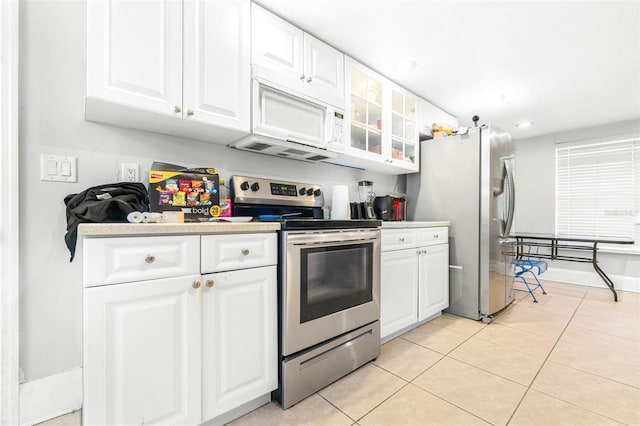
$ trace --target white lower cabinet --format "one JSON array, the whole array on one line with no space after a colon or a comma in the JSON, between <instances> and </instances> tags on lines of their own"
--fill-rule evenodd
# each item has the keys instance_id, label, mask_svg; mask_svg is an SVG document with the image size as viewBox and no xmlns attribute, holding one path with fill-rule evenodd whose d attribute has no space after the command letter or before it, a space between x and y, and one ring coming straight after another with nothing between
<instances>
[{"instance_id":1,"label":"white lower cabinet","mask_svg":"<svg viewBox=\"0 0 640 426\"><path fill-rule=\"evenodd\" d=\"M85 289L84 312L84 385L83 424L90 425L172 424L195 425L200 423L201 397L201 333L200 292L193 287L193 282L199 280L199 274L185 277L152 280Z\"/></svg>"},{"instance_id":2,"label":"white lower cabinet","mask_svg":"<svg viewBox=\"0 0 640 426\"><path fill-rule=\"evenodd\" d=\"M418 309L416 298L418 291L418 256L415 249L381 252L381 336L387 336L412 325L416 322Z\"/></svg>"},{"instance_id":3,"label":"white lower cabinet","mask_svg":"<svg viewBox=\"0 0 640 426\"><path fill-rule=\"evenodd\" d=\"M422 248L419 261L419 276L420 278L418 300L418 321L422 321L429 318L447 308L449 304L448 253L448 244L440 244Z\"/></svg>"},{"instance_id":4,"label":"white lower cabinet","mask_svg":"<svg viewBox=\"0 0 640 426\"><path fill-rule=\"evenodd\" d=\"M133 237L84 239L83 264L94 265L99 254L129 252L129 247L136 247L127 263L128 273L122 273L121 262L107 262L101 283L85 266L84 289L84 388L83 425L171 424L196 425L226 414L277 389L277 321L276 234L244 234L245 244L238 244L236 255L252 267L206 274L220 267L210 259L194 273L156 278L161 271L171 274L194 270L188 259L201 259L200 236ZM165 247L183 247L181 267L166 268ZM227 248L226 241L238 241L238 235L203 235L202 248L218 237ZM120 283L107 283L114 274L112 270L119 272ZM104 256L105 262L118 256ZM127 282L127 276L138 279Z\"/></svg>"},{"instance_id":5,"label":"white lower cabinet","mask_svg":"<svg viewBox=\"0 0 640 426\"><path fill-rule=\"evenodd\" d=\"M436 316L449 305L449 296L447 228L411 228L399 230L382 230L381 279L381 339L390 338L417 325L421 322Z\"/></svg>"},{"instance_id":6,"label":"white lower cabinet","mask_svg":"<svg viewBox=\"0 0 640 426\"><path fill-rule=\"evenodd\" d=\"M205 286L203 305L203 346L202 381L203 420L211 419L277 388L277 307L276 266L265 267L204 275L203 280Z\"/></svg>"}]
</instances>

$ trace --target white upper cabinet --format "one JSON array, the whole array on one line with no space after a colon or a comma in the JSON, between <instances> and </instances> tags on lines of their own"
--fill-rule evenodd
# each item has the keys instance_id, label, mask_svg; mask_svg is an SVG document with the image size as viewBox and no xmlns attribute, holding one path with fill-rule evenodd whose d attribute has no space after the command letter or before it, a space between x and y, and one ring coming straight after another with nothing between
<instances>
[{"instance_id":1,"label":"white upper cabinet","mask_svg":"<svg viewBox=\"0 0 640 426\"><path fill-rule=\"evenodd\" d=\"M345 139L345 156L336 161L346 165L359 167L383 173L398 174L417 172L419 168L418 155L418 136L416 128L418 98L367 67L347 57L345 65L347 100L346 121L351 125Z\"/></svg>"},{"instance_id":2,"label":"white upper cabinet","mask_svg":"<svg viewBox=\"0 0 640 426\"><path fill-rule=\"evenodd\" d=\"M344 107L344 55L335 49L310 35L305 33L304 36L304 75L314 98L323 99L324 93L341 98L342 104L335 106ZM337 101L331 102L330 97L326 100L334 105Z\"/></svg>"},{"instance_id":3,"label":"white upper cabinet","mask_svg":"<svg viewBox=\"0 0 640 426\"><path fill-rule=\"evenodd\" d=\"M339 108L344 108L344 54L306 33L256 4L252 4L252 62L254 75L296 92L325 102Z\"/></svg>"},{"instance_id":4,"label":"white upper cabinet","mask_svg":"<svg viewBox=\"0 0 640 426\"><path fill-rule=\"evenodd\" d=\"M289 79L303 80L304 75L303 66L304 32L273 14L255 4L252 4L252 65L265 67L276 72Z\"/></svg>"},{"instance_id":5,"label":"white upper cabinet","mask_svg":"<svg viewBox=\"0 0 640 426\"><path fill-rule=\"evenodd\" d=\"M418 130L420 134L431 135L431 129L433 124L439 124L450 125L453 127L459 127L458 119L423 99L419 99L419 113Z\"/></svg>"},{"instance_id":6,"label":"white upper cabinet","mask_svg":"<svg viewBox=\"0 0 640 426\"><path fill-rule=\"evenodd\" d=\"M87 2L87 85L85 119L221 143L234 141L250 132L250 0L156 0L136 1L96 0Z\"/></svg>"},{"instance_id":7,"label":"white upper cabinet","mask_svg":"<svg viewBox=\"0 0 640 426\"><path fill-rule=\"evenodd\" d=\"M134 107L171 115L182 103L182 3L171 0L140 2L106 1L88 1L87 6L87 96L98 98Z\"/></svg>"},{"instance_id":8,"label":"white upper cabinet","mask_svg":"<svg viewBox=\"0 0 640 426\"><path fill-rule=\"evenodd\" d=\"M250 7L249 1L225 0L184 0L184 52L183 65L184 75L183 116L188 119L220 126L227 126L241 130L247 129L250 118L250 110L249 106L250 92Z\"/></svg>"},{"instance_id":9,"label":"white upper cabinet","mask_svg":"<svg viewBox=\"0 0 640 426\"><path fill-rule=\"evenodd\" d=\"M418 171L419 166L418 161L419 152L418 145L419 138L417 130L418 104L419 100L416 96L405 90L399 87L392 87L391 92L391 160L399 162L410 171Z\"/></svg>"}]
</instances>

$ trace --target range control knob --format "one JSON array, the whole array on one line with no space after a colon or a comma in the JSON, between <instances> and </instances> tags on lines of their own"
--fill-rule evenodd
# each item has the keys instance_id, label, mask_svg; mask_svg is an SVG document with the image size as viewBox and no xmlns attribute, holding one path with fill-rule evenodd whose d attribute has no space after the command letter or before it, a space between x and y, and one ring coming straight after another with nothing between
<instances>
[{"instance_id":1,"label":"range control knob","mask_svg":"<svg viewBox=\"0 0 640 426\"><path fill-rule=\"evenodd\" d=\"M249 183L245 181L241 183L240 188L242 190L248 190L249 188Z\"/></svg>"},{"instance_id":2,"label":"range control knob","mask_svg":"<svg viewBox=\"0 0 640 426\"><path fill-rule=\"evenodd\" d=\"M259 184L256 182L251 185L251 190L255 192L259 190L260 188Z\"/></svg>"},{"instance_id":3,"label":"range control knob","mask_svg":"<svg viewBox=\"0 0 640 426\"><path fill-rule=\"evenodd\" d=\"M320 189L317 189L314 191L314 195L317 197L321 195L322 193Z\"/></svg>"},{"instance_id":4,"label":"range control knob","mask_svg":"<svg viewBox=\"0 0 640 426\"><path fill-rule=\"evenodd\" d=\"M307 191L306 188L302 187L304 188L301 188L299 191L299 195L301 196L305 195Z\"/></svg>"},{"instance_id":5,"label":"range control knob","mask_svg":"<svg viewBox=\"0 0 640 426\"><path fill-rule=\"evenodd\" d=\"M314 192L312 188L309 188L306 192L306 193L308 196L312 196Z\"/></svg>"}]
</instances>

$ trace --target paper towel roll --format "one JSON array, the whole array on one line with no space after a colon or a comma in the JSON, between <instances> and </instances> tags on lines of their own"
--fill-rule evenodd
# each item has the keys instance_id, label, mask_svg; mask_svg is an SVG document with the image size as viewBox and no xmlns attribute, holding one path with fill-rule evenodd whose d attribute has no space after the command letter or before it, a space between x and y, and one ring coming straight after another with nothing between
<instances>
[{"instance_id":1,"label":"paper towel roll","mask_svg":"<svg viewBox=\"0 0 640 426\"><path fill-rule=\"evenodd\" d=\"M347 185L333 185L332 199L331 214L331 219L350 219L350 214L349 191Z\"/></svg>"}]
</instances>

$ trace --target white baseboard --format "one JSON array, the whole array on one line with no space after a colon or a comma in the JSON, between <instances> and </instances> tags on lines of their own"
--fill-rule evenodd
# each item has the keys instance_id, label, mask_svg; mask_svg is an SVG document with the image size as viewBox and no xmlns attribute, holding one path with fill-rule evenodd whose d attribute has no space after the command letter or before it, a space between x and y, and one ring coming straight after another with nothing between
<instances>
[{"instance_id":1,"label":"white baseboard","mask_svg":"<svg viewBox=\"0 0 640 426\"><path fill-rule=\"evenodd\" d=\"M541 279L545 280L561 282L581 285L606 288L606 286L595 270L591 271L581 271L568 269L549 267L545 273L541 275ZM614 289L635 292L640 292L640 277L636 277L608 274L606 275L614 282Z\"/></svg>"},{"instance_id":2,"label":"white baseboard","mask_svg":"<svg viewBox=\"0 0 640 426\"><path fill-rule=\"evenodd\" d=\"M83 390L82 377L82 368L78 368L62 373L23 383L20 386L20 426L27 426L42 422L77 410L82 407Z\"/></svg>"}]
</instances>

